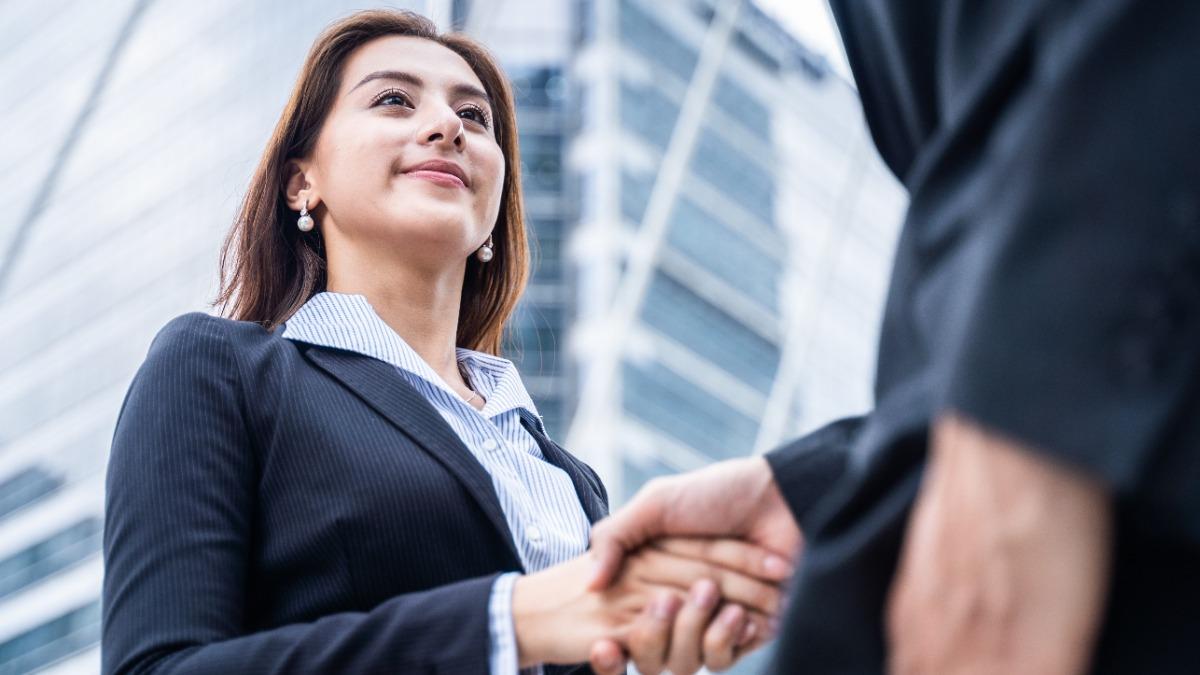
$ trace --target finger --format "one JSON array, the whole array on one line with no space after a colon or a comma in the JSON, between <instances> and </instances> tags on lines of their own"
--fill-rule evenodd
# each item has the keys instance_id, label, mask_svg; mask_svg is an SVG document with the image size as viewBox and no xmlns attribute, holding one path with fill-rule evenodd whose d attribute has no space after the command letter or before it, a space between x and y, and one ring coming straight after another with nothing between
<instances>
[{"instance_id":1,"label":"finger","mask_svg":"<svg viewBox=\"0 0 1200 675\"><path fill-rule=\"evenodd\" d=\"M634 622L627 641L629 646L631 660L641 675L655 675L661 672L665 666L670 643L673 624L683 602L679 596L669 592L661 592L645 609Z\"/></svg>"},{"instance_id":2,"label":"finger","mask_svg":"<svg viewBox=\"0 0 1200 675\"><path fill-rule=\"evenodd\" d=\"M717 614L715 619L710 623L703 636L703 659L705 667L712 671L720 672L732 666L735 660L735 649L748 621L747 614L741 606L734 604L726 604Z\"/></svg>"},{"instance_id":3,"label":"finger","mask_svg":"<svg viewBox=\"0 0 1200 675\"><path fill-rule=\"evenodd\" d=\"M597 539L593 530L593 541L589 552L593 560L593 564L591 574L586 586L589 591L601 591L608 587L617 577L620 572L625 552L624 547L618 542L610 538Z\"/></svg>"},{"instance_id":4,"label":"finger","mask_svg":"<svg viewBox=\"0 0 1200 675\"><path fill-rule=\"evenodd\" d=\"M667 669L675 675L689 675L699 670L703 662L702 643L705 630L711 620L720 597L716 584L705 578L692 585L688 600L679 611L672 633L670 647L668 651Z\"/></svg>"},{"instance_id":5,"label":"finger","mask_svg":"<svg viewBox=\"0 0 1200 675\"><path fill-rule=\"evenodd\" d=\"M651 545L658 549L678 556L703 560L729 569L751 577L773 582L784 581L791 577L794 571L792 563L781 555L767 549L734 539L668 537L656 540Z\"/></svg>"},{"instance_id":6,"label":"finger","mask_svg":"<svg viewBox=\"0 0 1200 675\"><path fill-rule=\"evenodd\" d=\"M756 612L748 612L747 620L738 639L735 651L735 662L747 654L754 651L773 639L778 633L778 619L766 616Z\"/></svg>"},{"instance_id":7,"label":"finger","mask_svg":"<svg viewBox=\"0 0 1200 675\"><path fill-rule=\"evenodd\" d=\"M589 664L596 675L623 675L626 671L626 658L621 648L614 640L601 640L592 646L589 657Z\"/></svg>"},{"instance_id":8,"label":"finger","mask_svg":"<svg viewBox=\"0 0 1200 675\"><path fill-rule=\"evenodd\" d=\"M747 621L743 628L739 637L737 647L742 650L746 650L755 642L756 638L760 637L760 624L752 619Z\"/></svg>"},{"instance_id":9,"label":"finger","mask_svg":"<svg viewBox=\"0 0 1200 675\"><path fill-rule=\"evenodd\" d=\"M686 589L702 579L715 580L722 600L739 604L745 608L758 611L774 617L780 612L783 600L783 591L779 586L752 578L719 566L695 559L681 557L655 549L643 549L637 553L638 565L635 566L637 578L653 584L673 586Z\"/></svg>"},{"instance_id":10,"label":"finger","mask_svg":"<svg viewBox=\"0 0 1200 675\"><path fill-rule=\"evenodd\" d=\"M623 508L594 525L591 533L590 546L594 562L593 572L587 584L588 590L598 591L608 587L620 572L622 561L626 553L635 550L643 544L661 533L664 502L664 491L656 481L651 481Z\"/></svg>"}]
</instances>

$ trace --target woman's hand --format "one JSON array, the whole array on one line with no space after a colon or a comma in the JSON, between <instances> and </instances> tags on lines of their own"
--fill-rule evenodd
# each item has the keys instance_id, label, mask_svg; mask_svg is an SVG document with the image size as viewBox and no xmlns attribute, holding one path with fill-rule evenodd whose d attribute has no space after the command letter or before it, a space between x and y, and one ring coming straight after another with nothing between
<instances>
[{"instance_id":1,"label":"woman's hand","mask_svg":"<svg viewBox=\"0 0 1200 675\"><path fill-rule=\"evenodd\" d=\"M770 552L735 540L664 540L627 556L619 578L605 590L587 590L592 561L588 555L518 579L514 587L512 611L521 667L542 663L575 663L588 660L594 642L610 639L627 646L635 622L674 620L673 632L685 635L711 633L714 646L721 642L738 643L765 636L770 620L779 615L782 593L779 584L790 575L790 569L767 562ZM700 654L693 671L704 662ZM727 606L717 612L723 599Z\"/></svg>"}]
</instances>

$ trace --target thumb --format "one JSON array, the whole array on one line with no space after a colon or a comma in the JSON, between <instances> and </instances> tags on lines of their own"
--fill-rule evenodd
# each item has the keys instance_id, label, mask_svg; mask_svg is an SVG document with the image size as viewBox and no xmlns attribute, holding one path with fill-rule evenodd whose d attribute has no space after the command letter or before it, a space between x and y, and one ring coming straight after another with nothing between
<instances>
[{"instance_id":1,"label":"thumb","mask_svg":"<svg viewBox=\"0 0 1200 675\"><path fill-rule=\"evenodd\" d=\"M589 658L589 662L592 669L598 675L620 675L626 672L626 656L618 644L611 640L600 640L592 646Z\"/></svg>"},{"instance_id":2,"label":"thumb","mask_svg":"<svg viewBox=\"0 0 1200 675\"><path fill-rule=\"evenodd\" d=\"M611 537L595 537L599 532L599 524L592 533L592 577L588 578L587 590L592 591L604 591L612 581L617 578L617 574L620 570L620 564L625 556L625 549L617 540Z\"/></svg>"},{"instance_id":3,"label":"thumb","mask_svg":"<svg viewBox=\"0 0 1200 675\"><path fill-rule=\"evenodd\" d=\"M591 575L586 586L589 591L599 591L608 587L616 577L620 569L626 549L624 545L618 538L610 518L597 524L592 532L590 553L593 563Z\"/></svg>"},{"instance_id":4,"label":"thumb","mask_svg":"<svg viewBox=\"0 0 1200 675\"><path fill-rule=\"evenodd\" d=\"M593 571L587 585L588 590L597 591L608 587L619 573L624 556L662 533L662 507L663 499L661 490L644 489L627 505L614 514L599 522L593 529L591 535L591 555L593 559Z\"/></svg>"}]
</instances>

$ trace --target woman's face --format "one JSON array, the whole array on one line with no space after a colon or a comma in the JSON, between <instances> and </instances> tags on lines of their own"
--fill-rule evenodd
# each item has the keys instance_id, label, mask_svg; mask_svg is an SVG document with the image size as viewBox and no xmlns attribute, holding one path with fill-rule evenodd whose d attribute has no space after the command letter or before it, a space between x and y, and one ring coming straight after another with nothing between
<instances>
[{"instance_id":1,"label":"woman's face","mask_svg":"<svg viewBox=\"0 0 1200 675\"><path fill-rule=\"evenodd\" d=\"M460 264L486 240L497 220L505 171L504 157L495 137L492 107L480 81L462 57L438 43L417 37L388 36L366 43L353 52L344 65L340 90L320 133L314 154L305 171L320 207L311 207L330 246L345 244L357 247L383 247L420 267Z\"/></svg>"}]
</instances>

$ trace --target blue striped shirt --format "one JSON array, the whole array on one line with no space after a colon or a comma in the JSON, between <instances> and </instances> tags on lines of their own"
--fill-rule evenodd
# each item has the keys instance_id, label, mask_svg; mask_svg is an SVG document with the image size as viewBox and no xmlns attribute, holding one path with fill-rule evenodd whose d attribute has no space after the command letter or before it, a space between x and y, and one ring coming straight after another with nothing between
<instances>
[{"instance_id":1,"label":"blue striped shirt","mask_svg":"<svg viewBox=\"0 0 1200 675\"><path fill-rule=\"evenodd\" d=\"M457 349L456 356L474 390L487 401L482 410L477 410L456 393L397 333L380 318L363 295L325 292L313 296L288 320L282 337L355 352L384 361L430 402L489 474L526 571L537 571L576 557L586 551L590 525L568 473L544 460L538 443L521 424L520 409L538 413L514 365L506 359L466 349ZM517 573L501 575L493 585L489 606L491 632L490 661L493 675L511 675L517 673L517 652L511 612L511 594Z\"/></svg>"}]
</instances>

